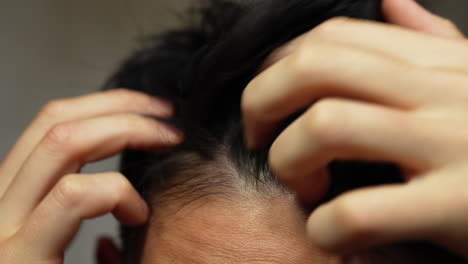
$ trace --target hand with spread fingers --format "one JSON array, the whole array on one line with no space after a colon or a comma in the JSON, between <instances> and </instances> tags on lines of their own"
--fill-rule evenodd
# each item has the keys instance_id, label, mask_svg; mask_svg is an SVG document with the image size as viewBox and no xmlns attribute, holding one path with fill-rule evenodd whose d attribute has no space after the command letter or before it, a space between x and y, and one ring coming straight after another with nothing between
<instances>
[{"instance_id":1,"label":"hand with spread fingers","mask_svg":"<svg viewBox=\"0 0 468 264\"><path fill-rule=\"evenodd\" d=\"M38 115L16 144L0 166L0 263L16 264L33 263L54 264L63 262L64 250L76 233L83 220L112 212L118 220L129 225L143 224L147 219L149 210L144 201L123 175L115 172L109 172L90 175L79 174L80 168L87 163L111 156L126 148L152 150L164 149L179 144L183 139L182 133L148 116L168 117L172 115L172 106L166 101L140 93L126 90L114 90L75 98L59 100L49 103ZM118 257L109 242L102 241L104 250L110 249L100 255L100 263L119 263Z\"/></svg>"},{"instance_id":2,"label":"hand with spread fingers","mask_svg":"<svg viewBox=\"0 0 468 264\"><path fill-rule=\"evenodd\" d=\"M309 217L307 231L311 239L321 248L334 252L347 254L369 247L406 240L427 240L444 247L468 259L468 109L468 42L452 23L427 11L412 0L385 0L383 4L386 20L394 25L343 18L331 19L274 52L266 61L260 74L251 81L243 94L242 105L246 141L251 150L262 146L281 121L302 109L308 109L282 132L274 141L269 153L270 166L277 177L307 201L316 203L324 194L330 184L324 169L331 160L392 161L405 169L405 183L358 189L344 194L318 207Z\"/></svg>"}]
</instances>

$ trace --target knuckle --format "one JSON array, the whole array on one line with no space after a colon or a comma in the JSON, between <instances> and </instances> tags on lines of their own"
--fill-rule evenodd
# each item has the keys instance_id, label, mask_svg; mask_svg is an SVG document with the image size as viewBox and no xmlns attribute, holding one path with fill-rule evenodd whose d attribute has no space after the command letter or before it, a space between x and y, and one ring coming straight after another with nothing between
<instances>
[{"instance_id":1,"label":"knuckle","mask_svg":"<svg viewBox=\"0 0 468 264\"><path fill-rule=\"evenodd\" d=\"M313 67L317 67L312 62L317 59L313 57L314 55L311 51L311 46L308 42L308 45L304 44L299 47L296 53L291 56L291 63L290 67L294 75L293 77L297 80L302 80L311 74L313 70Z\"/></svg>"},{"instance_id":2,"label":"knuckle","mask_svg":"<svg viewBox=\"0 0 468 264\"><path fill-rule=\"evenodd\" d=\"M155 138L163 142L173 143L182 141L183 135L174 135L176 130L172 128L169 124L160 121L156 121L136 114L120 114L114 117L115 121L120 127L125 128L121 131L125 136L127 141L131 140L128 136L136 132L151 131Z\"/></svg>"},{"instance_id":3,"label":"knuckle","mask_svg":"<svg viewBox=\"0 0 468 264\"><path fill-rule=\"evenodd\" d=\"M60 100L55 100L51 101L44 106L40 112L39 116L43 118L54 119L59 119L67 110L67 105L66 101L64 99Z\"/></svg>"},{"instance_id":4,"label":"knuckle","mask_svg":"<svg viewBox=\"0 0 468 264\"><path fill-rule=\"evenodd\" d=\"M133 187L130 183L122 174L114 172L109 172L104 174L98 175L94 175L92 183L92 186L94 186L94 192L96 192L98 187L100 193L95 193L96 197L101 205L107 208L114 208L119 202L124 197L129 197L133 191ZM106 186L106 188L102 188L102 186Z\"/></svg>"},{"instance_id":5,"label":"knuckle","mask_svg":"<svg viewBox=\"0 0 468 264\"><path fill-rule=\"evenodd\" d=\"M291 63L290 68L292 71L292 77L294 80L303 81L307 80L311 78L310 76L316 76L318 71L320 71L320 66L312 62L319 61L318 55L311 52L311 46L301 46L298 50L291 58Z\"/></svg>"},{"instance_id":6,"label":"knuckle","mask_svg":"<svg viewBox=\"0 0 468 264\"><path fill-rule=\"evenodd\" d=\"M116 97L121 98L129 98L135 95L136 92L127 89L121 88L117 88L119 89L115 89L108 91L111 93L113 93Z\"/></svg>"},{"instance_id":7,"label":"knuckle","mask_svg":"<svg viewBox=\"0 0 468 264\"><path fill-rule=\"evenodd\" d=\"M117 190L118 193L129 193L133 191L133 187L126 177L119 173L112 172L110 175L115 182L116 182Z\"/></svg>"},{"instance_id":8,"label":"knuckle","mask_svg":"<svg viewBox=\"0 0 468 264\"><path fill-rule=\"evenodd\" d=\"M334 17L325 21L319 25L314 29L311 31L313 32L320 35L335 34L338 30L342 30L343 28L343 24L349 23L351 20L350 18L342 16L337 16L339 17Z\"/></svg>"},{"instance_id":9,"label":"knuckle","mask_svg":"<svg viewBox=\"0 0 468 264\"><path fill-rule=\"evenodd\" d=\"M60 123L53 126L49 130L46 134L44 140L46 145L50 150L54 151L58 150L61 152L70 148L71 143L73 134L73 126L69 121L64 123Z\"/></svg>"},{"instance_id":10,"label":"knuckle","mask_svg":"<svg viewBox=\"0 0 468 264\"><path fill-rule=\"evenodd\" d=\"M331 147L336 146L342 143L346 142L345 110L344 110L340 99L330 98L326 99L322 99L313 105L307 114L307 129L311 135L312 135L318 143L324 146Z\"/></svg>"},{"instance_id":11,"label":"knuckle","mask_svg":"<svg viewBox=\"0 0 468 264\"><path fill-rule=\"evenodd\" d=\"M54 198L62 207L67 209L75 207L79 204L82 199L84 192L85 188L79 180L80 175L72 174L73 175L68 175L61 179L57 184L54 190L53 195Z\"/></svg>"},{"instance_id":12,"label":"knuckle","mask_svg":"<svg viewBox=\"0 0 468 264\"><path fill-rule=\"evenodd\" d=\"M317 78L317 80L325 81L329 79L328 77L334 70L332 66L337 54L336 48L314 40L313 44L312 41L304 42L290 58L290 64L289 66L292 71L292 76L295 80L302 81L309 80L312 78Z\"/></svg>"}]
</instances>

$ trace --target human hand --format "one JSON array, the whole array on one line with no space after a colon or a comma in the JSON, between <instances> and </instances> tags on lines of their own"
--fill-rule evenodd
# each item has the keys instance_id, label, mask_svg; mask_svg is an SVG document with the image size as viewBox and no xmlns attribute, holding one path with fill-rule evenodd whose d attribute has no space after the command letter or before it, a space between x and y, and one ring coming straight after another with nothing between
<instances>
[{"instance_id":1,"label":"human hand","mask_svg":"<svg viewBox=\"0 0 468 264\"><path fill-rule=\"evenodd\" d=\"M33 263L54 264L63 262L64 250L77 232L82 221L110 212L120 221L128 225L144 224L148 216L148 207L124 176L116 172L110 172L87 175L79 173L81 167L88 163L112 156L125 148L153 150L174 146L182 141L182 135L167 125L146 116L169 117L173 111L171 105L162 100L140 93L126 90L114 90L75 98L58 100L50 103L42 110L20 138L4 161L0 165L0 263L16 264ZM119 258L101 253L100 263L118 263Z\"/></svg>"},{"instance_id":2,"label":"human hand","mask_svg":"<svg viewBox=\"0 0 468 264\"><path fill-rule=\"evenodd\" d=\"M404 240L428 240L452 250L468 259L468 212L467 208L468 160L468 42L452 24L427 12L410 0L388 0L383 2L387 20L400 26L340 18L329 20L276 51L266 61L261 73L249 84L243 95L242 105L246 142L251 149L262 145L280 121L301 109L310 106L306 112L298 118L276 138L270 150L269 161L273 173L306 200L312 202L319 200L327 190L329 179L324 169L331 160L387 161L399 164L405 171L406 183L355 190L344 194L317 208L310 216L307 229L311 239L324 249L338 253L351 253L361 249Z\"/></svg>"}]
</instances>

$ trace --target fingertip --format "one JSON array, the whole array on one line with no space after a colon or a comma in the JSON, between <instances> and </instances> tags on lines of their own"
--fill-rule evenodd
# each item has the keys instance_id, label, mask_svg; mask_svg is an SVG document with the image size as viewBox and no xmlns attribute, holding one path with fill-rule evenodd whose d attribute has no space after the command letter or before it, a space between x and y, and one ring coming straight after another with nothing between
<instances>
[{"instance_id":1,"label":"fingertip","mask_svg":"<svg viewBox=\"0 0 468 264\"><path fill-rule=\"evenodd\" d=\"M185 134L182 131L175 127L171 125L165 123L161 125L163 126L163 127L161 135L167 144L172 145L178 145L184 142L185 138Z\"/></svg>"},{"instance_id":2,"label":"fingertip","mask_svg":"<svg viewBox=\"0 0 468 264\"><path fill-rule=\"evenodd\" d=\"M308 204L315 204L324 198L328 191L330 186L330 180L327 172L323 169L318 169L317 171L307 174L311 176L304 176L296 177L293 175L285 176L275 174L279 179L282 183L294 191L298 196L303 201Z\"/></svg>"},{"instance_id":3,"label":"fingertip","mask_svg":"<svg viewBox=\"0 0 468 264\"><path fill-rule=\"evenodd\" d=\"M383 185L379 187L369 187L365 189L352 191L341 196L319 207L312 213L307 222L307 234L311 241L324 250L332 253L345 254L399 241L416 240L430 240L431 233L435 226L442 222L439 216L439 212L427 212L427 205L438 199L427 195L426 185L417 184L411 185Z\"/></svg>"},{"instance_id":4,"label":"fingertip","mask_svg":"<svg viewBox=\"0 0 468 264\"><path fill-rule=\"evenodd\" d=\"M169 139L170 143L175 144L173 145L178 145L184 142L185 141L185 137L184 133L176 129L174 130L172 135Z\"/></svg>"},{"instance_id":5,"label":"fingertip","mask_svg":"<svg viewBox=\"0 0 468 264\"><path fill-rule=\"evenodd\" d=\"M161 97L154 96L150 98L152 99L152 105L154 109L155 113L156 113L161 116L166 117L172 117L174 114L174 107L172 102L171 101Z\"/></svg>"},{"instance_id":6,"label":"fingertip","mask_svg":"<svg viewBox=\"0 0 468 264\"><path fill-rule=\"evenodd\" d=\"M148 221L150 213L150 209L148 205L143 199L139 199L139 200L135 205L137 209L137 212L133 220L131 221L126 221L125 225L126 224L130 226L136 226L145 224Z\"/></svg>"},{"instance_id":7,"label":"fingertip","mask_svg":"<svg viewBox=\"0 0 468 264\"><path fill-rule=\"evenodd\" d=\"M114 216L123 224L129 226L137 226L145 224L148 221L150 213L150 208L143 199L140 198L133 202L133 209L130 211L125 210L127 209L121 207L117 207L113 212Z\"/></svg>"},{"instance_id":8,"label":"fingertip","mask_svg":"<svg viewBox=\"0 0 468 264\"><path fill-rule=\"evenodd\" d=\"M463 37L463 35L455 25L447 20L433 13L420 4L415 0L384 0L382 3L382 12L387 22L414 30L444 37Z\"/></svg>"},{"instance_id":9,"label":"fingertip","mask_svg":"<svg viewBox=\"0 0 468 264\"><path fill-rule=\"evenodd\" d=\"M310 216L307 221L306 229L308 238L318 247L323 250L329 252L336 252L336 245L338 240L336 217L332 217L330 206L328 203L317 208Z\"/></svg>"},{"instance_id":10,"label":"fingertip","mask_svg":"<svg viewBox=\"0 0 468 264\"><path fill-rule=\"evenodd\" d=\"M431 13L418 3L414 0L384 0L382 3L382 10L385 18L388 22L403 26L412 28L420 23L421 18L425 18Z\"/></svg>"},{"instance_id":11,"label":"fingertip","mask_svg":"<svg viewBox=\"0 0 468 264\"><path fill-rule=\"evenodd\" d=\"M141 212L141 216L138 220L136 224L139 225L143 224L147 222L150 214L150 209L147 203L142 199L141 199L138 206L139 206L139 211Z\"/></svg>"},{"instance_id":12,"label":"fingertip","mask_svg":"<svg viewBox=\"0 0 468 264\"><path fill-rule=\"evenodd\" d=\"M377 243L382 227L378 218L379 201L368 201L369 195L368 190L359 190L353 192L347 193L319 207L312 213L307 222L307 233L312 242L322 249L331 253L346 254L356 250L364 249Z\"/></svg>"},{"instance_id":13,"label":"fingertip","mask_svg":"<svg viewBox=\"0 0 468 264\"><path fill-rule=\"evenodd\" d=\"M243 138L243 139L246 149L250 151L254 151L254 145L251 139L250 134L246 131L244 129Z\"/></svg>"},{"instance_id":14,"label":"fingertip","mask_svg":"<svg viewBox=\"0 0 468 264\"><path fill-rule=\"evenodd\" d=\"M258 144L255 138L255 134L253 132L253 128L252 130L250 126L244 124L243 135L243 139L245 146L246 147L248 151L254 151L258 148Z\"/></svg>"},{"instance_id":15,"label":"fingertip","mask_svg":"<svg viewBox=\"0 0 468 264\"><path fill-rule=\"evenodd\" d=\"M312 213L307 221L307 225L306 229L308 238L317 246L321 249L330 252L336 252L336 247L337 241L339 240L337 232L339 227L338 223L336 221L336 217L333 217L333 211L329 203L320 206Z\"/></svg>"}]
</instances>

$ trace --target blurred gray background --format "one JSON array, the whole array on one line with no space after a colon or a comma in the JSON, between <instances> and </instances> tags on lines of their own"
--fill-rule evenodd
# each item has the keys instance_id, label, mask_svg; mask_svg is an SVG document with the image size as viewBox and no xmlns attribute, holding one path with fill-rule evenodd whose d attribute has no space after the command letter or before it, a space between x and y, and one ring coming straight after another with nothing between
<instances>
[{"instance_id":1,"label":"blurred gray background","mask_svg":"<svg viewBox=\"0 0 468 264\"><path fill-rule=\"evenodd\" d=\"M41 107L51 99L75 96L96 91L110 74L115 70L119 62L131 51L138 47L138 39L145 35L157 32L176 24L175 11L186 7L191 0L85 0L78 1L49 0L0 0L0 160L3 159L17 138ZM116 237L116 223L109 215L86 222L66 255L66 264L93 263L93 250L96 236L104 234ZM468 0L427 0L421 2L434 11L456 22L468 34ZM85 172L107 171L115 169L116 158L86 167Z\"/></svg>"}]
</instances>

